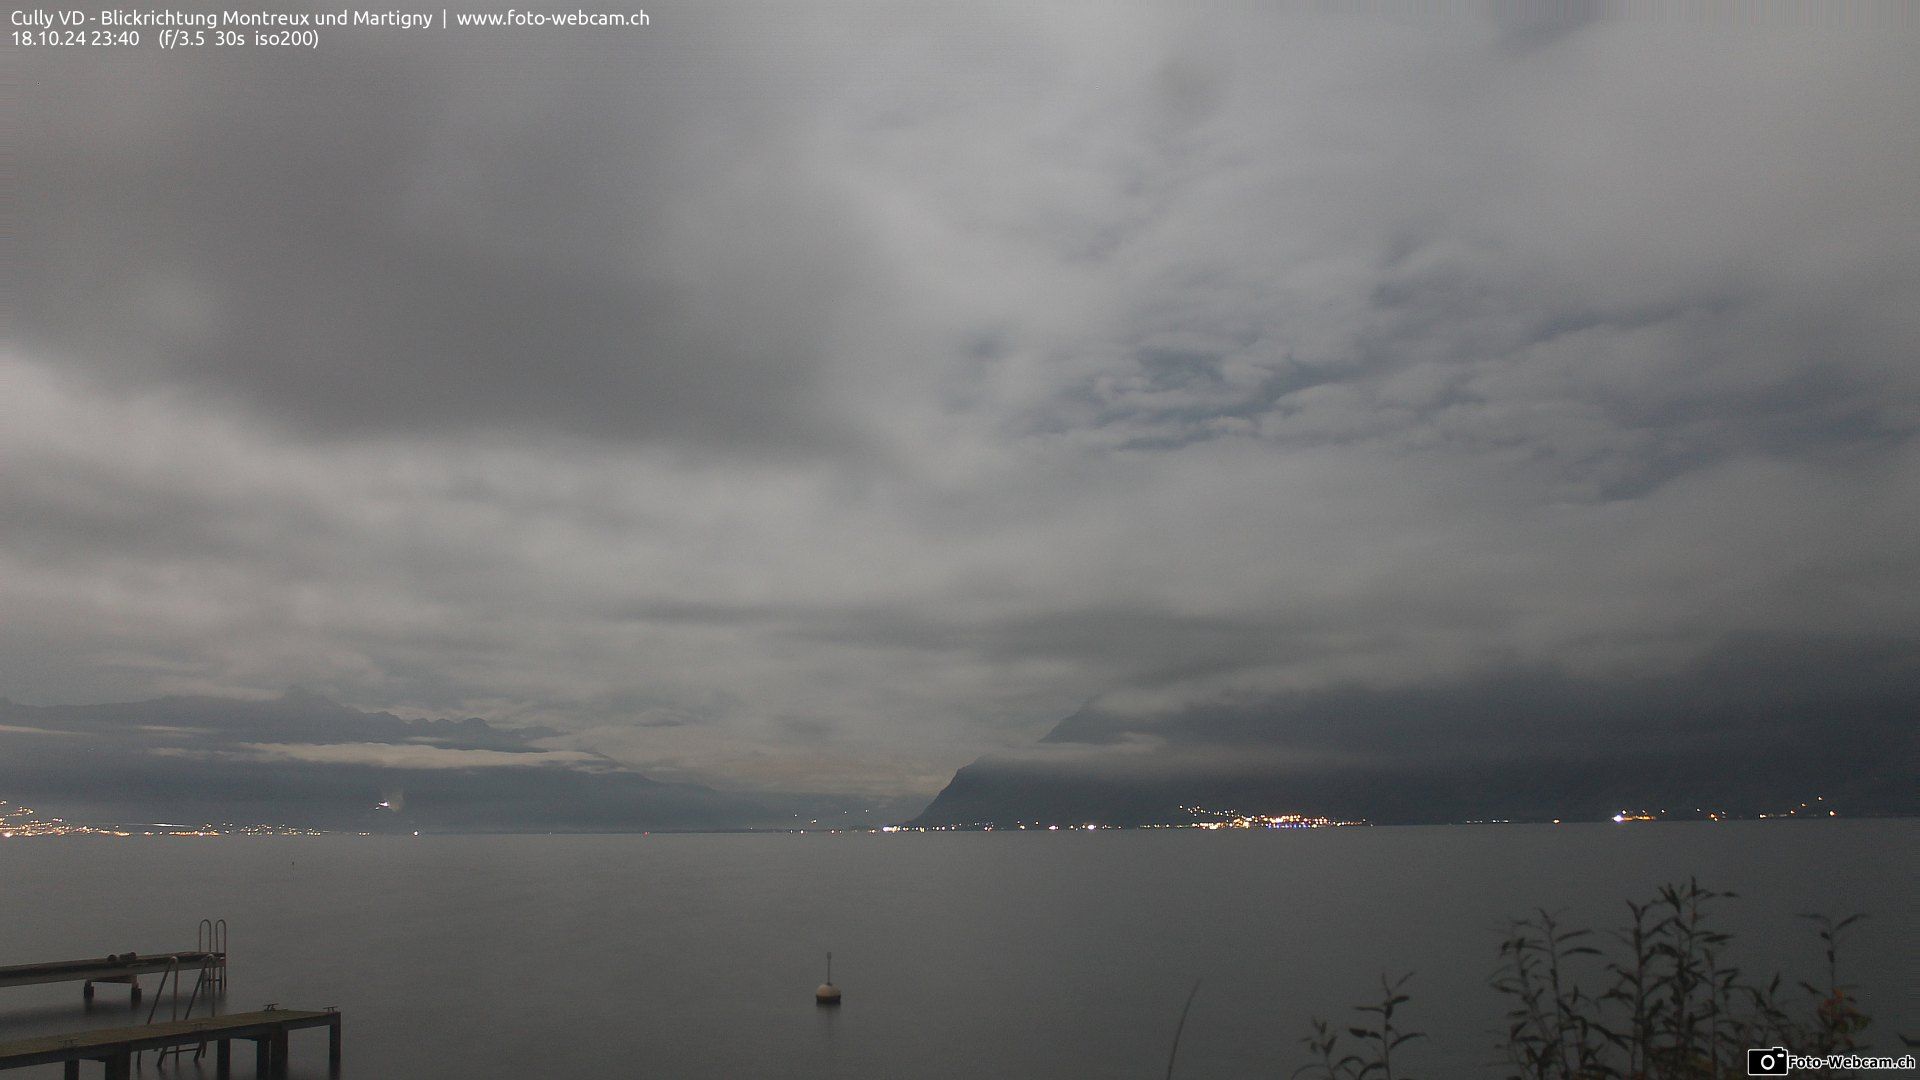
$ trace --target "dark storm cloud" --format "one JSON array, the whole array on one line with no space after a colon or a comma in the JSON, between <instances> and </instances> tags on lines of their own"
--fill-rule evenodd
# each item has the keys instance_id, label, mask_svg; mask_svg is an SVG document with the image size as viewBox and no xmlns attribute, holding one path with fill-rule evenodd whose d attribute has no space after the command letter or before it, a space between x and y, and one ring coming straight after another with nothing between
<instances>
[{"instance_id":1,"label":"dark storm cloud","mask_svg":"<svg viewBox=\"0 0 1920 1080\"><path fill-rule=\"evenodd\" d=\"M1177 718L1229 700L1363 702L1409 687L1658 676L1752 639L1901 641L1920 620L1920 242L1914 26L1898 5L1851 7L1849 19L1644 19L1608 5L1494 5L1482 13L976 4L957 7L743 5L664 11L644 34L340 35L314 54L29 54L14 128L19 304L0 372L0 691L36 704L265 692L300 682L362 707L554 729L544 751L600 756L653 777L774 791L928 793L981 752L1025 746L1079 706ZM1431 727L1476 748L1517 731L1466 696ZM262 736L222 751L272 757L300 740Z\"/></svg>"},{"instance_id":2,"label":"dark storm cloud","mask_svg":"<svg viewBox=\"0 0 1920 1080\"><path fill-rule=\"evenodd\" d=\"M1885 750L1885 732L1899 732L1909 752L1889 766L1912 772L1914 732L1906 724L1920 698L1920 657L1911 639L1864 642L1811 639L1731 641L1680 671L1584 677L1549 668L1508 670L1467 678L1386 688L1355 683L1296 693L1189 703L1177 710L1130 714L1091 704L1062 721L1043 741L1048 744L1115 745L1146 737L1173 745L1282 746L1304 755L1405 765L1465 759L1597 756L1619 741L1691 751L1693 742L1797 732L1833 746L1859 739L1862 750Z\"/></svg>"},{"instance_id":3,"label":"dark storm cloud","mask_svg":"<svg viewBox=\"0 0 1920 1080\"><path fill-rule=\"evenodd\" d=\"M1749 815L1787 810L1804 801L1847 816L1914 813L1920 773L1920 739L1912 722L1920 702L1920 661L1913 640L1735 641L1679 671L1575 677L1552 669L1521 670L1387 688L1355 684L1313 691L1186 703L1177 709L1129 713L1093 703L1063 721L1034 749L986 758L962 771L921 820L928 824L995 822L1166 822L1188 820L1181 807L1196 805L1263 813L1300 812L1391 822L1501 817L1595 819L1623 809L1667 809L1690 818L1703 810Z\"/></svg>"}]
</instances>

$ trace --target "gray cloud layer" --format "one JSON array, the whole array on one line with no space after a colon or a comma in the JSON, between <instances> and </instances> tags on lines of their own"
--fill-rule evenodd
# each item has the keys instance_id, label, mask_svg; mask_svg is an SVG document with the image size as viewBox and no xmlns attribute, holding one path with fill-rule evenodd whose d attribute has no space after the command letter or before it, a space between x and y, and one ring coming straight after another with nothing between
<instances>
[{"instance_id":1,"label":"gray cloud layer","mask_svg":"<svg viewBox=\"0 0 1920 1080\"><path fill-rule=\"evenodd\" d=\"M1026 744L1085 702L1134 713L1361 683L1386 690L1528 669L1631 679L1684 669L1740 635L1895 638L1920 624L1920 243L1915 29L1896 4L1837 19L1640 20L1589 8L1441 18L1398 9L1352 17L1214 6L697 6L664 10L638 35L344 36L314 54L23 53L16 131L18 311L0 375L0 691L39 704L314 686L363 706L552 726L552 750L594 753L662 777L782 791L930 793L977 753Z\"/></svg>"}]
</instances>

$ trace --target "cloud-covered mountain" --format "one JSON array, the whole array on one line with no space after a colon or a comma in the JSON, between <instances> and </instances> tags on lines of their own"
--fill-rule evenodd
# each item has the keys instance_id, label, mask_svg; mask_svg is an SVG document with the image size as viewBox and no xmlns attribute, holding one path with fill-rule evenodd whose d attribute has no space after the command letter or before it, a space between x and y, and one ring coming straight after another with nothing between
<instances>
[{"instance_id":1,"label":"cloud-covered mountain","mask_svg":"<svg viewBox=\"0 0 1920 1080\"><path fill-rule=\"evenodd\" d=\"M550 745L560 733L541 727L503 728L480 718L412 718L356 710L296 688L273 700L177 696L122 704L34 707L0 699L0 796L51 808L69 819L100 822L265 823L336 829L604 830L738 827L789 823L804 810L811 818L832 813L827 800L732 795L698 785L658 782L596 753Z\"/></svg>"},{"instance_id":2,"label":"cloud-covered mountain","mask_svg":"<svg viewBox=\"0 0 1920 1080\"><path fill-rule=\"evenodd\" d=\"M1573 674L1549 668L1515 668L1468 679L1415 682L1389 688L1361 685L1177 703L1095 702L1067 717L1030 752L990 756L965 767L918 819L919 824L1095 822L1129 824L1191 820L1180 808L1194 805L1257 812L1300 812L1387 822L1562 818L1593 820L1622 809L1767 813L1819 796L1843 814L1914 814L1920 801L1920 649L1911 641L1732 641L1693 665L1659 674Z\"/></svg>"}]
</instances>

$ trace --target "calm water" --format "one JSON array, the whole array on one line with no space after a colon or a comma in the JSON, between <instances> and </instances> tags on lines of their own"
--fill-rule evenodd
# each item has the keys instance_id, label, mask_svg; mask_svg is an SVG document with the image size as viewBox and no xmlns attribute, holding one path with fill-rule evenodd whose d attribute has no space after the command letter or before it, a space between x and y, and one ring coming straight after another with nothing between
<instances>
[{"instance_id":1,"label":"calm water","mask_svg":"<svg viewBox=\"0 0 1920 1080\"><path fill-rule=\"evenodd\" d=\"M1861 984L1880 1046L1920 1030L1920 991L1914 980L1917 822L1833 822L1727 825L1438 827L1243 834L1142 832L871 835L15 840L0 845L0 963L189 947L202 915L231 921L231 1009L341 1006L348 1078L587 1076L860 1078L1161 1077L1180 1005L1195 978L1203 981L1182 1041L1178 1076L1285 1077L1299 1064L1307 1020L1364 998L1381 970L1415 970L1408 1022L1437 1035L1417 1062L1422 1076L1484 1076L1499 1006L1485 987L1504 917L1541 905L1605 927L1620 920L1621 900L1690 874L1743 895L1725 909L1748 957L1797 977L1816 973L1819 949L1794 912L1870 910L1846 954L1844 975ZM0 990L0 1038L129 1022L124 989L104 986L89 1013L75 984ZM324 1034L293 1035L295 1076L324 1076ZM846 1005L817 1010L810 997L830 948Z\"/></svg>"}]
</instances>

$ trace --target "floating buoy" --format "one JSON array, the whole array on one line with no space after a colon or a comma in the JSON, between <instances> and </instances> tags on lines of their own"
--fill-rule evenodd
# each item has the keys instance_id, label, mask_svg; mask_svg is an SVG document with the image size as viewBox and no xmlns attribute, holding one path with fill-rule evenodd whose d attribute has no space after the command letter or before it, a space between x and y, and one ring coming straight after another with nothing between
<instances>
[{"instance_id":1,"label":"floating buoy","mask_svg":"<svg viewBox=\"0 0 1920 1080\"><path fill-rule=\"evenodd\" d=\"M832 982L831 973L831 951L827 955L827 979L816 990L816 1004L823 1006L838 1006L841 1002L841 990Z\"/></svg>"}]
</instances>

